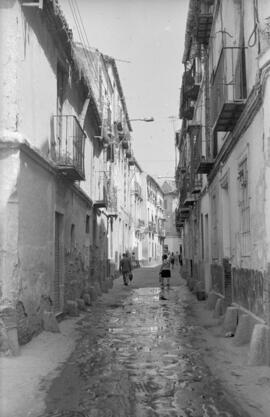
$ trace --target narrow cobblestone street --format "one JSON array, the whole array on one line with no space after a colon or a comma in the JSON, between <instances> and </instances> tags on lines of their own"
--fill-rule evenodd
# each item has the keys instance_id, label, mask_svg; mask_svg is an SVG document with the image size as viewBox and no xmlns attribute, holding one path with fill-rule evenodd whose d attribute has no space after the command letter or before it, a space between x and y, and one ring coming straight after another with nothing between
<instances>
[{"instance_id":1,"label":"narrow cobblestone street","mask_svg":"<svg viewBox=\"0 0 270 417\"><path fill-rule=\"evenodd\" d=\"M46 412L42 417L74 417L78 416L93 417L166 417L210 417L214 416L243 417L248 415L229 401L230 396L224 391L220 381L211 374L204 360L200 346L203 337L200 326L196 326L192 310L192 302L195 298L188 290L178 271L174 270L170 289L165 290L166 300L159 300L158 275L158 268L143 268L135 271L135 278L130 286L124 288L121 278L115 281L114 288L94 305L79 322L81 337L74 352L48 390L46 401ZM46 388L46 380L42 387Z\"/></svg>"}]
</instances>

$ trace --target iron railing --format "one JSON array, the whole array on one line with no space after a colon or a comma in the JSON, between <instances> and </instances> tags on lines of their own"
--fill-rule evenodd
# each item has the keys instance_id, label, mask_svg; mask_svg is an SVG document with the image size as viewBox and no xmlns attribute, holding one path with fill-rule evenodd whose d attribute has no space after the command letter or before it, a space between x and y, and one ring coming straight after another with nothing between
<instances>
[{"instance_id":1,"label":"iron railing","mask_svg":"<svg viewBox=\"0 0 270 417\"><path fill-rule=\"evenodd\" d=\"M109 199L110 182L108 177L106 171L96 171L94 178L94 204L96 208L108 207Z\"/></svg>"},{"instance_id":2,"label":"iron railing","mask_svg":"<svg viewBox=\"0 0 270 417\"><path fill-rule=\"evenodd\" d=\"M214 126L220 114L225 103L232 102L243 102L247 96L246 87L245 64L245 47L223 47L221 51L217 66L212 76L211 97L210 104L211 102L211 124Z\"/></svg>"},{"instance_id":3,"label":"iron railing","mask_svg":"<svg viewBox=\"0 0 270 417\"><path fill-rule=\"evenodd\" d=\"M85 179L84 166L84 161L85 141L86 135L75 115L58 115L53 117L54 125L54 137L52 141L52 157L62 171L73 180L78 180Z\"/></svg>"},{"instance_id":4,"label":"iron railing","mask_svg":"<svg viewBox=\"0 0 270 417\"><path fill-rule=\"evenodd\" d=\"M149 232L151 232L156 233L157 231L157 227L156 223L152 222L148 222L148 228Z\"/></svg>"},{"instance_id":5,"label":"iron railing","mask_svg":"<svg viewBox=\"0 0 270 417\"><path fill-rule=\"evenodd\" d=\"M107 211L110 213L118 214L118 205L117 192L117 188L116 186L112 186L108 191L107 196Z\"/></svg>"},{"instance_id":6,"label":"iron railing","mask_svg":"<svg viewBox=\"0 0 270 417\"><path fill-rule=\"evenodd\" d=\"M137 181L135 181L134 186L134 192L137 197L142 198L142 189L140 185Z\"/></svg>"}]
</instances>

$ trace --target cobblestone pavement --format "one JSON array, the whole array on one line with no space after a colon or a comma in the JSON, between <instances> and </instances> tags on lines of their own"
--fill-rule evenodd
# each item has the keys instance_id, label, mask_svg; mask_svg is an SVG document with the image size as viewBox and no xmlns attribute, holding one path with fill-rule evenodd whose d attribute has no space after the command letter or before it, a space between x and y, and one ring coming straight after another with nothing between
<instances>
[{"instance_id":1,"label":"cobblestone pavement","mask_svg":"<svg viewBox=\"0 0 270 417\"><path fill-rule=\"evenodd\" d=\"M136 272L134 285L124 289L119 279L117 285L119 289L115 298L108 296L105 302L102 298L84 316L79 323L81 338L75 350L49 389L46 402L47 410L43 417L208 417L216 416L223 417L247 417L246 413L238 408L235 402L224 390L220 381L212 375L204 362L200 345L203 336L192 315L192 301L195 297L190 294L184 284L179 285L178 272L174 272L173 287L165 290L166 300L160 300L160 290L157 286L156 270L144 268Z\"/></svg>"}]
</instances>

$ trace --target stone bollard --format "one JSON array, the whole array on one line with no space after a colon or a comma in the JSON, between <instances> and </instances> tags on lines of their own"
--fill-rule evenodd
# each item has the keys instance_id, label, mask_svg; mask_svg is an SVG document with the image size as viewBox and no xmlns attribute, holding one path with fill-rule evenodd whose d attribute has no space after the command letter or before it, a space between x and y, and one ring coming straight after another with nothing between
<instances>
[{"instance_id":1,"label":"stone bollard","mask_svg":"<svg viewBox=\"0 0 270 417\"><path fill-rule=\"evenodd\" d=\"M255 324L252 334L250 347L249 352L248 364L251 366L269 365L269 345L270 331L268 326L264 324Z\"/></svg>"},{"instance_id":2,"label":"stone bollard","mask_svg":"<svg viewBox=\"0 0 270 417\"><path fill-rule=\"evenodd\" d=\"M43 328L46 332L47 331L55 333L59 333L60 331L58 323L53 312L45 311L43 313L42 320Z\"/></svg>"},{"instance_id":3,"label":"stone bollard","mask_svg":"<svg viewBox=\"0 0 270 417\"><path fill-rule=\"evenodd\" d=\"M16 310L13 308L9 306L2 306L0 309L0 319L3 321L6 332L7 337L8 339L9 349L12 355L15 356L19 355L19 350L20 352L18 340L17 323Z\"/></svg>"},{"instance_id":4,"label":"stone bollard","mask_svg":"<svg viewBox=\"0 0 270 417\"><path fill-rule=\"evenodd\" d=\"M233 342L234 345L239 346L244 345L250 342L254 326L254 322L248 314L242 314L239 319Z\"/></svg>"},{"instance_id":5,"label":"stone bollard","mask_svg":"<svg viewBox=\"0 0 270 417\"><path fill-rule=\"evenodd\" d=\"M76 301L68 300L66 303L66 310L67 314L69 314L71 316L77 316L79 315L77 302Z\"/></svg>"},{"instance_id":6,"label":"stone bollard","mask_svg":"<svg viewBox=\"0 0 270 417\"><path fill-rule=\"evenodd\" d=\"M7 355L11 352L10 351L8 336L7 331L4 324L3 320L0 320L0 353L4 353L2 354Z\"/></svg>"},{"instance_id":7,"label":"stone bollard","mask_svg":"<svg viewBox=\"0 0 270 417\"><path fill-rule=\"evenodd\" d=\"M98 295L94 286L91 286L88 291L90 295L91 301L95 301L97 299Z\"/></svg>"},{"instance_id":8,"label":"stone bollard","mask_svg":"<svg viewBox=\"0 0 270 417\"><path fill-rule=\"evenodd\" d=\"M90 306L91 304L91 297L89 293L84 293L83 295L83 299L86 306Z\"/></svg>"},{"instance_id":9,"label":"stone bollard","mask_svg":"<svg viewBox=\"0 0 270 417\"><path fill-rule=\"evenodd\" d=\"M86 306L84 300L85 299L79 298L77 300L76 298L77 305L79 310L84 311L86 310Z\"/></svg>"},{"instance_id":10,"label":"stone bollard","mask_svg":"<svg viewBox=\"0 0 270 417\"><path fill-rule=\"evenodd\" d=\"M210 292L208 296L207 303L207 308L210 310L214 310L215 306L216 306L216 303L219 297L216 293L212 292Z\"/></svg>"},{"instance_id":11,"label":"stone bollard","mask_svg":"<svg viewBox=\"0 0 270 417\"><path fill-rule=\"evenodd\" d=\"M219 318L224 315L225 311L225 306L224 299L220 298L216 301L216 303L215 308L213 314L213 318Z\"/></svg>"},{"instance_id":12,"label":"stone bollard","mask_svg":"<svg viewBox=\"0 0 270 417\"><path fill-rule=\"evenodd\" d=\"M227 309L225 315L223 326L223 330L225 334L231 333L229 334L234 335L237 327L238 319L238 308L229 306Z\"/></svg>"},{"instance_id":13,"label":"stone bollard","mask_svg":"<svg viewBox=\"0 0 270 417\"><path fill-rule=\"evenodd\" d=\"M202 301L206 299L206 294L205 290L204 283L200 281L199 282L197 281L195 285L194 291L195 291L198 301Z\"/></svg>"}]
</instances>

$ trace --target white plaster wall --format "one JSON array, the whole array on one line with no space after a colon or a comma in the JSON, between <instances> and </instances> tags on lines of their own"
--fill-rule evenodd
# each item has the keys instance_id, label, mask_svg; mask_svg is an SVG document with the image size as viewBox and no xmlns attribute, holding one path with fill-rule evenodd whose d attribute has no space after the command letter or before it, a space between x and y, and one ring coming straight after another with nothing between
<instances>
[{"instance_id":1,"label":"white plaster wall","mask_svg":"<svg viewBox=\"0 0 270 417\"><path fill-rule=\"evenodd\" d=\"M19 151L14 149L10 150L1 149L0 180L0 288L4 300L13 302L20 288L18 274L15 267L19 265L18 242L18 223L19 219L18 208L18 197L17 184L20 165L20 160Z\"/></svg>"},{"instance_id":2,"label":"white plaster wall","mask_svg":"<svg viewBox=\"0 0 270 417\"><path fill-rule=\"evenodd\" d=\"M264 155L265 159L265 168L264 179L260 179L264 185L264 194L262 197L265 201L264 213L265 223L265 244L263 248L265 257L265 270L267 269L267 265L270 261L270 198L270 120L268 115L270 106L270 80L268 76L265 88L263 107L264 127L264 137L262 138L263 142Z\"/></svg>"},{"instance_id":3,"label":"white plaster wall","mask_svg":"<svg viewBox=\"0 0 270 417\"><path fill-rule=\"evenodd\" d=\"M19 214L18 247L20 263L18 265L20 277L20 289L17 295L24 304L26 311L29 316L35 316L38 307L40 303L41 295L50 295L53 300L54 260L54 212L52 208L55 206L55 188L53 175L23 153L21 153L21 157L20 174L18 184Z\"/></svg>"},{"instance_id":4,"label":"white plaster wall","mask_svg":"<svg viewBox=\"0 0 270 417\"><path fill-rule=\"evenodd\" d=\"M21 36L21 26L16 19L20 10L17 1L3 0L3 1L0 7L0 51L1 49L0 58L0 128L15 131L17 127L18 103L17 98L19 52L17 44L19 39L17 38Z\"/></svg>"}]
</instances>

